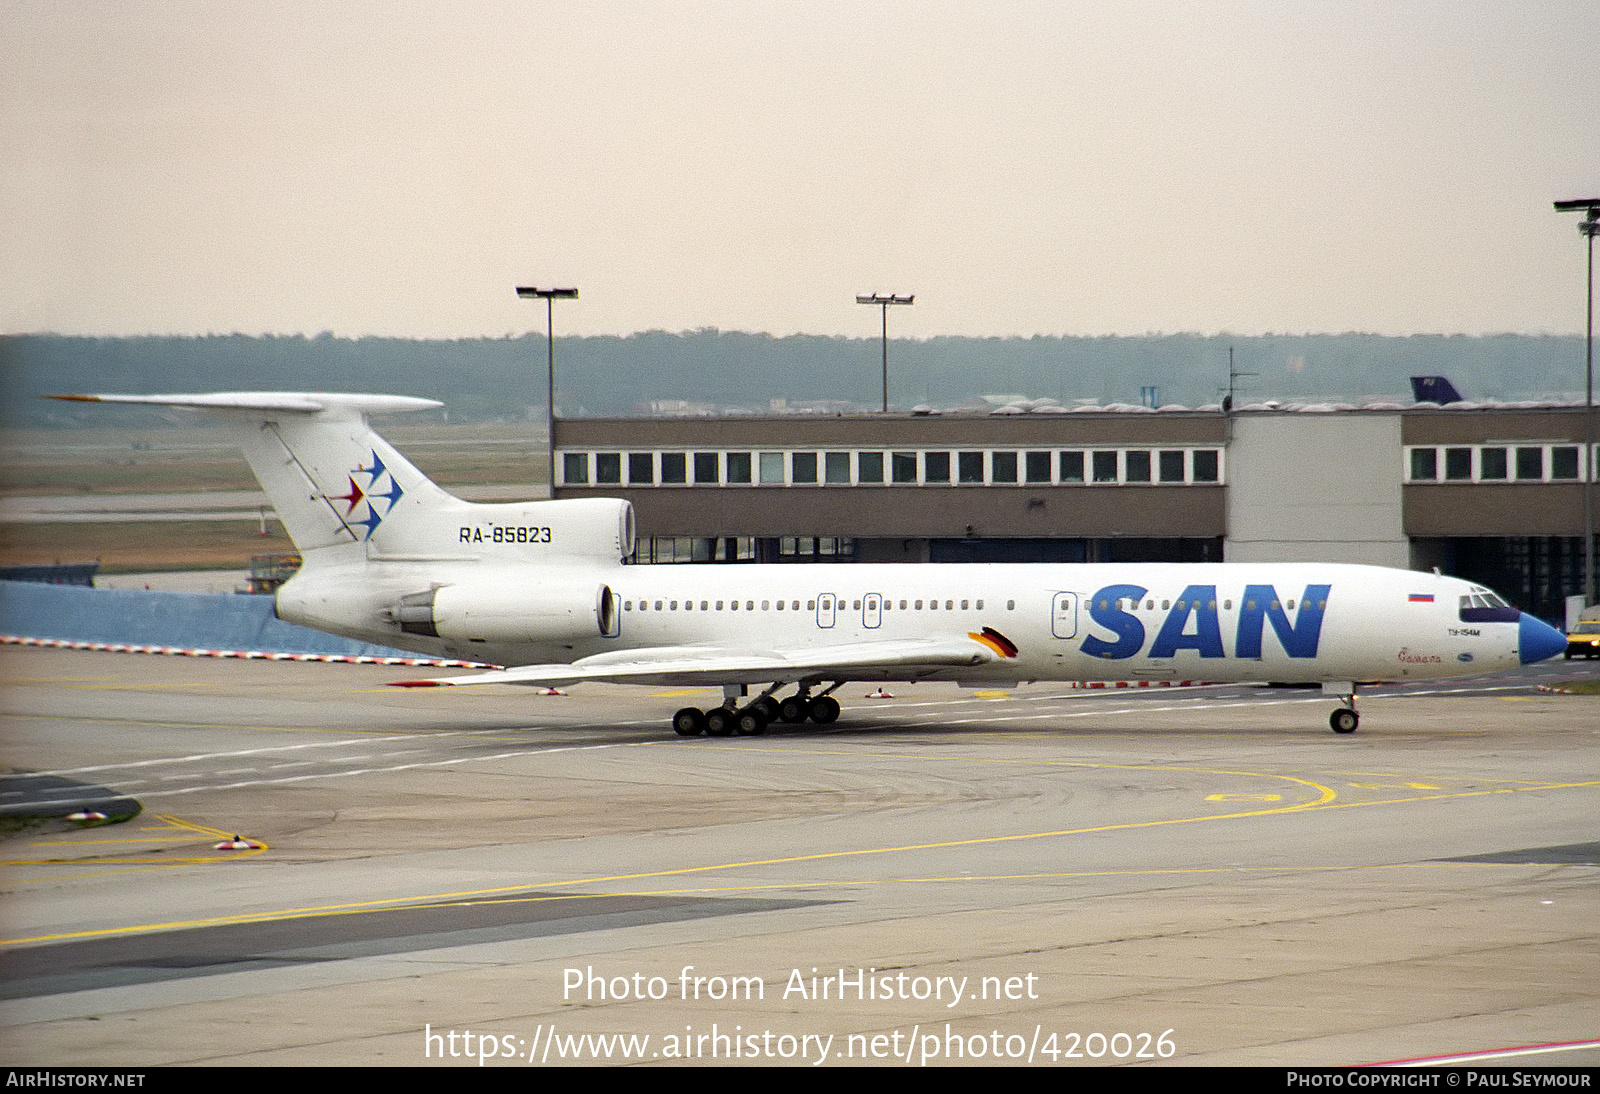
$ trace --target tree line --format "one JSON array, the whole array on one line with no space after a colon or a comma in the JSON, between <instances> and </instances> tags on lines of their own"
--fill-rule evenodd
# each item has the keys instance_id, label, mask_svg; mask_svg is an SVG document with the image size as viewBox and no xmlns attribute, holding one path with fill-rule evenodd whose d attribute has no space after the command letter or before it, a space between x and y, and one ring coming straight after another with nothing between
<instances>
[{"instance_id":1,"label":"tree line","mask_svg":"<svg viewBox=\"0 0 1600 1094\"><path fill-rule=\"evenodd\" d=\"M1347 333L1249 336L1177 334L1137 336L890 339L890 407L957 407L990 396L1138 403L1143 387L1159 388L1161 402L1194 406L1218 402L1228 383L1229 349L1240 380L1236 403L1273 399L1358 401L1367 396L1409 397L1409 375L1447 375L1467 399L1539 399L1583 396L1583 340L1573 335L1417 335L1402 337ZM54 391L158 393L243 389L377 391L439 398L453 421L509 420L544 417L546 350L544 335L438 340L324 335L242 335L99 337L35 334L0 336L0 379L5 383L4 424L11 426L69 425L94 419L77 406L34 398ZM881 403L881 346L878 339L705 330L682 332L649 331L623 336L562 336L556 341L557 407L562 416L628 416L661 406L761 411L781 406L843 411L874 409Z\"/></svg>"}]
</instances>

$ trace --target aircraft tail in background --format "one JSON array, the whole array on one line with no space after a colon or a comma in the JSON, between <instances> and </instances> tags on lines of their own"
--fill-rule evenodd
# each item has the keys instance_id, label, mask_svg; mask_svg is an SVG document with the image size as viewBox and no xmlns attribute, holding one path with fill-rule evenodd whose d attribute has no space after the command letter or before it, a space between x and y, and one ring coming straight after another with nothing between
<instances>
[{"instance_id":1,"label":"aircraft tail in background","mask_svg":"<svg viewBox=\"0 0 1600 1094\"><path fill-rule=\"evenodd\" d=\"M1448 378L1441 376L1411 376L1410 380L1415 401L1419 403L1434 403L1442 405L1464 401L1463 397L1456 389Z\"/></svg>"}]
</instances>

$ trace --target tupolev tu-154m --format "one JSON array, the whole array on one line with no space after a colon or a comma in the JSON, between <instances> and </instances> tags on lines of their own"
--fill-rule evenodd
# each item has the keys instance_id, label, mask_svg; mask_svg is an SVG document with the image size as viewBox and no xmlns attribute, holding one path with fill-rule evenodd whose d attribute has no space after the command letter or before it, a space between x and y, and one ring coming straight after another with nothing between
<instances>
[{"instance_id":1,"label":"tupolev tu-154m","mask_svg":"<svg viewBox=\"0 0 1600 1094\"><path fill-rule=\"evenodd\" d=\"M949 681L990 688L1027 681L1133 681L1191 679L1319 684L1338 703L1328 721L1339 734L1357 729L1356 692L1361 683L1433 680L1515 668L1564 652L1565 636L1482 586L1450 576L1348 564L1067 564L633 565L635 527L630 503L610 498L469 504L441 490L369 427L367 415L437 408L436 401L392 395L238 392L188 395L70 395L70 400L185 407L227 422L303 559L302 569L275 594L279 618L335 634L427 654L508 666L478 674L401 682L409 687L514 684L553 688L587 681L723 689L721 706L678 710L671 725L679 735L760 734L771 721L833 723L841 709L831 693L847 682Z\"/></svg>"}]
</instances>

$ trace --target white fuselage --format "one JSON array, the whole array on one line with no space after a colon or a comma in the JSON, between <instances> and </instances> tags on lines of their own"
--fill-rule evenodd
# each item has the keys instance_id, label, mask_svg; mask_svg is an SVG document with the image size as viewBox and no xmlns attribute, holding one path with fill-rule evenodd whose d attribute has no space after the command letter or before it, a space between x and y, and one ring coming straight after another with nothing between
<instances>
[{"instance_id":1,"label":"white fuselage","mask_svg":"<svg viewBox=\"0 0 1600 1094\"><path fill-rule=\"evenodd\" d=\"M1463 623L1457 604L1471 587L1460 579L1373 567L1332 564L1064 564L612 565L579 563L521 567L484 561L421 569L399 562L350 570L310 568L281 591L279 613L286 619L389 645L508 666L574 660L623 650L692 647L763 651L998 632L997 648L1016 650L986 664L928 671L852 673L854 680L949 679L978 684L1033 680L1363 681L1446 678L1518 666L1516 622ZM385 618L386 606L421 583L475 589L502 618L519 621L515 635L487 621L476 635L472 618L441 638L405 634ZM608 634L583 614L609 589L615 614ZM540 612L555 590L568 597L573 609L558 620Z\"/></svg>"}]
</instances>

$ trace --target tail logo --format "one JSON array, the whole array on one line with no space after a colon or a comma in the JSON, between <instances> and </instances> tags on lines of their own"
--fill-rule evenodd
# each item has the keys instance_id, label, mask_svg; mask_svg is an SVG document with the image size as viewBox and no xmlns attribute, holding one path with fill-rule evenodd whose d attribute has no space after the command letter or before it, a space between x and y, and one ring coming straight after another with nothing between
<instances>
[{"instance_id":1,"label":"tail logo","mask_svg":"<svg viewBox=\"0 0 1600 1094\"><path fill-rule=\"evenodd\" d=\"M347 493L343 495L325 495L329 500L346 502L346 509L341 519L353 534L356 527L365 528L361 540L368 540L404 493L398 482L373 449L370 466L358 466L349 472ZM356 475L366 476L368 480L365 490L354 480ZM354 519L357 507L365 504L365 516L361 519ZM376 507L378 498L388 502L381 516ZM388 478L388 490L379 490L380 482L386 474Z\"/></svg>"}]
</instances>

